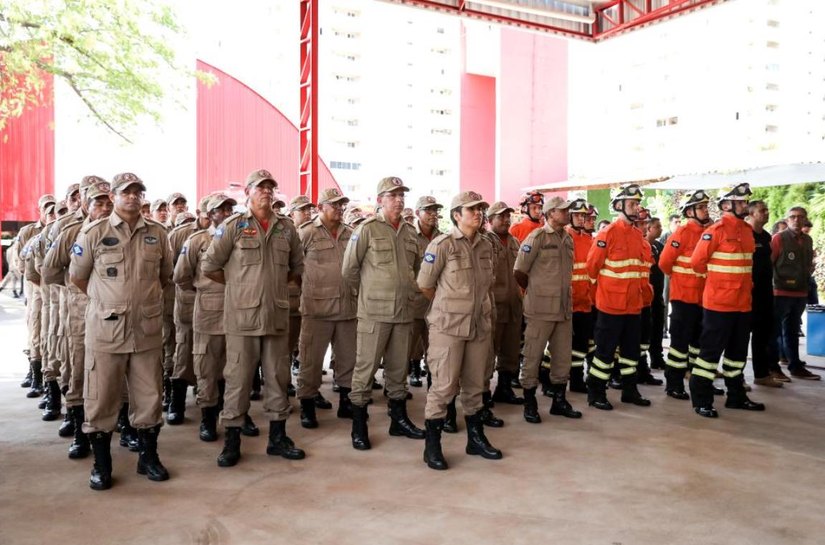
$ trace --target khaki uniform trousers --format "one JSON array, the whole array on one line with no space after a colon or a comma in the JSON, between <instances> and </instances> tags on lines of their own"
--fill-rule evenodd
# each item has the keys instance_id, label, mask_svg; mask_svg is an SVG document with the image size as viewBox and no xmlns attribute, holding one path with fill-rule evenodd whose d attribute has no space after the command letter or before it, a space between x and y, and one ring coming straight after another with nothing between
<instances>
[{"instance_id":1,"label":"khaki uniform trousers","mask_svg":"<svg viewBox=\"0 0 825 545\"><path fill-rule=\"evenodd\" d=\"M223 379L224 369L226 362L226 335L213 335L193 332L193 341L194 372L197 382L197 405L202 408L218 406L220 394L217 382Z\"/></svg>"},{"instance_id":2,"label":"khaki uniform trousers","mask_svg":"<svg viewBox=\"0 0 825 545\"><path fill-rule=\"evenodd\" d=\"M47 382L58 379L59 369L54 353L53 345L55 340L52 328L52 297L53 293L52 286L47 285L40 288L42 304L41 313L41 327L40 331L41 339L41 354L43 377L43 381Z\"/></svg>"},{"instance_id":3,"label":"khaki uniform trousers","mask_svg":"<svg viewBox=\"0 0 825 545\"><path fill-rule=\"evenodd\" d=\"M365 406L371 398L373 380L383 358L385 386L389 399L398 400L406 400L407 386L407 372L412 330L412 322L400 323L377 322L365 319L358 319L357 332L356 360L351 383L352 389L350 396L352 403L358 406Z\"/></svg>"},{"instance_id":4,"label":"khaki uniform trousers","mask_svg":"<svg viewBox=\"0 0 825 545\"><path fill-rule=\"evenodd\" d=\"M28 334L29 357L33 360L41 360L42 356L41 347L41 323L42 303L41 290L39 286L27 280L25 285L27 296L26 319Z\"/></svg>"},{"instance_id":5,"label":"khaki uniform trousers","mask_svg":"<svg viewBox=\"0 0 825 545\"><path fill-rule=\"evenodd\" d=\"M175 324L175 337L176 341L174 363L171 378L184 380L190 384L196 384L196 377L194 372L193 353L193 327L192 323L185 323L178 320Z\"/></svg>"},{"instance_id":6,"label":"khaki uniform trousers","mask_svg":"<svg viewBox=\"0 0 825 545\"><path fill-rule=\"evenodd\" d=\"M321 385L323 361L327 348L331 344L335 352L335 381L341 387L350 388L355 365L357 320L325 320L303 317L299 343L300 351L300 370L297 382L297 398L302 399L311 399L318 393Z\"/></svg>"},{"instance_id":7,"label":"khaki uniform trousers","mask_svg":"<svg viewBox=\"0 0 825 545\"><path fill-rule=\"evenodd\" d=\"M57 286L59 305L57 335L57 356L59 363L59 383L62 391L66 391L69 386L71 378L71 371L69 349L69 296L68 290L63 286Z\"/></svg>"},{"instance_id":8,"label":"khaki uniform trousers","mask_svg":"<svg viewBox=\"0 0 825 545\"><path fill-rule=\"evenodd\" d=\"M174 370L174 362L176 347L176 336L174 318L174 305L175 285L171 282L163 289L163 370L165 376L171 377Z\"/></svg>"},{"instance_id":9,"label":"khaki uniform trousers","mask_svg":"<svg viewBox=\"0 0 825 545\"><path fill-rule=\"evenodd\" d=\"M546 346L551 356L550 380L554 384L564 384L568 381L572 359L572 320L558 321L548 321L526 318L526 323L524 347L524 363L520 378L523 388L528 389L536 388L538 383L538 372Z\"/></svg>"},{"instance_id":10,"label":"khaki uniform trousers","mask_svg":"<svg viewBox=\"0 0 825 545\"><path fill-rule=\"evenodd\" d=\"M83 406L83 391L85 367L85 314L89 299L86 295L70 291L69 296L68 340L69 344L69 378L66 384L68 388L65 395L67 407Z\"/></svg>"},{"instance_id":11,"label":"khaki uniform trousers","mask_svg":"<svg viewBox=\"0 0 825 545\"><path fill-rule=\"evenodd\" d=\"M138 430L150 428L162 424L162 348L133 353L114 354L87 349L86 354L84 388L84 403L85 419L82 432L89 433L114 431L119 411L123 403L124 386L128 383L129 420L131 425Z\"/></svg>"},{"instance_id":12,"label":"khaki uniform trousers","mask_svg":"<svg viewBox=\"0 0 825 545\"><path fill-rule=\"evenodd\" d=\"M491 338L489 334L469 340L463 339L432 330L430 335L429 360L428 364L432 379L432 384L427 394L424 417L428 420L446 418L448 404L460 393L462 406L466 416L472 416L481 409L483 404L482 395L489 367Z\"/></svg>"},{"instance_id":13,"label":"khaki uniform trousers","mask_svg":"<svg viewBox=\"0 0 825 545\"><path fill-rule=\"evenodd\" d=\"M302 315L290 315L289 320L289 350L291 356L294 353L299 350L299 340L302 329Z\"/></svg>"},{"instance_id":14,"label":"khaki uniform trousers","mask_svg":"<svg viewBox=\"0 0 825 545\"><path fill-rule=\"evenodd\" d=\"M224 378L226 382L223 409L221 413L221 420L224 427L241 427L244 423L244 418L250 407L249 395L252 388L253 375L260 360L264 379L263 396L263 406L266 418L271 421L282 421L287 419L289 412L289 404L287 390L290 380L290 359L288 343L288 333L280 335L248 336L226 335L226 364L224 368Z\"/></svg>"},{"instance_id":15,"label":"khaki uniform trousers","mask_svg":"<svg viewBox=\"0 0 825 545\"><path fill-rule=\"evenodd\" d=\"M419 361L427 356L427 351L429 343L429 330L425 319L414 319L413 324L411 346L411 352L410 359L412 360Z\"/></svg>"}]
</instances>

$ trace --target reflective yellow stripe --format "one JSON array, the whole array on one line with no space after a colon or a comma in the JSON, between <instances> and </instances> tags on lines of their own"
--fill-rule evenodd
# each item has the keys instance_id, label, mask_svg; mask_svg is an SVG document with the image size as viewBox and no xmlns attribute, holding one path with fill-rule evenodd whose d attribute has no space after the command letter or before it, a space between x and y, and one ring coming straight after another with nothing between
<instances>
[{"instance_id":1,"label":"reflective yellow stripe","mask_svg":"<svg viewBox=\"0 0 825 545\"><path fill-rule=\"evenodd\" d=\"M701 358L696 358L695 363L698 366L715 372L717 368L717 364L715 363L708 362L704 360Z\"/></svg>"},{"instance_id":2,"label":"reflective yellow stripe","mask_svg":"<svg viewBox=\"0 0 825 545\"><path fill-rule=\"evenodd\" d=\"M571 363L571 367L584 367L584 360L573 360Z\"/></svg>"},{"instance_id":3,"label":"reflective yellow stripe","mask_svg":"<svg viewBox=\"0 0 825 545\"><path fill-rule=\"evenodd\" d=\"M681 255L676 258L676 262L687 263L689 264L691 262L691 258L692 257L688 256Z\"/></svg>"},{"instance_id":4,"label":"reflective yellow stripe","mask_svg":"<svg viewBox=\"0 0 825 545\"><path fill-rule=\"evenodd\" d=\"M741 370L738 369L734 371L723 371L723 375L728 378L732 378L738 376L742 374Z\"/></svg>"},{"instance_id":5,"label":"reflective yellow stripe","mask_svg":"<svg viewBox=\"0 0 825 545\"><path fill-rule=\"evenodd\" d=\"M603 362L597 358L593 357L593 365L601 368L607 370L611 370L613 367L613 363L607 364Z\"/></svg>"},{"instance_id":6,"label":"reflective yellow stripe","mask_svg":"<svg viewBox=\"0 0 825 545\"><path fill-rule=\"evenodd\" d=\"M688 367L687 362L679 361L668 358L666 362L667 365L674 368L679 369L685 369Z\"/></svg>"},{"instance_id":7,"label":"reflective yellow stripe","mask_svg":"<svg viewBox=\"0 0 825 545\"><path fill-rule=\"evenodd\" d=\"M743 369L747 363L731 360L727 358L723 358L723 365L725 365L736 368Z\"/></svg>"},{"instance_id":8,"label":"reflective yellow stripe","mask_svg":"<svg viewBox=\"0 0 825 545\"><path fill-rule=\"evenodd\" d=\"M710 257L711 259L730 260L741 260L752 259L752 254L746 253L735 253L716 251Z\"/></svg>"},{"instance_id":9,"label":"reflective yellow stripe","mask_svg":"<svg viewBox=\"0 0 825 545\"><path fill-rule=\"evenodd\" d=\"M633 366L635 367L638 363L637 361L626 358L619 358L618 361L621 365L622 364L629 366Z\"/></svg>"},{"instance_id":10,"label":"reflective yellow stripe","mask_svg":"<svg viewBox=\"0 0 825 545\"><path fill-rule=\"evenodd\" d=\"M741 274L752 274L752 266L725 266L712 264L708 264L707 267L708 271L718 272L722 273Z\"/></svg>"},{"instance_id":11,"label":"reflective yellow stripe","mask_svg":"<svg viewBox=\"0 0 825 545\"><path fill-rule=\"evenodd\" d=\"M586 357L586 353L581 352L579 351L573 350L571 354L572 354L573 357L582 358L582 359Z\"/></svg>"},{"instance_id":12,"label":"reflective yellow stripe","mask_svg":"<svg viewBox=\"0 0 825 545\"><path fill-rule=\"evenodd\" d=\"M634 367L625 367L620 370L620 375L625 376L630 375L636 373L636 368Z\"/></svg>"},{"instance_id":13,"label":"reflective yellow stripe","mask_svg":"<svg viewBox=\"0 0 825 545\"><path fill-rule=\"evenodd\" d=\"M614 278L626 279L631 278L642 278L642 274L638 272L633 272L619 273L605 269L604 269L600 271L601 276L602 275Z\"/></svg>"},{"instance_id":14,"label":"reflective yellow stripe","mask_svg":"<svg viewBox=\"0 0 825 545\"><path fill-rule=\"evenodd\" d=\"M712 381L715 379L715 373L706 371L700 368L694 368L692 372L695 375L703 377L708 379Z\"/></svg>"},{"instance_id":15,"label":"reflective yellow stripe","mask_svg":"<svg viewBox=\"0 0 825 545\"><path fill-rule=\"evenodd\" d=\"M545 369L551 369L551 363L549 362L542 361L540 366Z\"/></svg>"},{"instance_id":16,"label":"reflective yellow stripe","mask_svg":"<svg viewBox=\"0 0 825 545\"><path fill-rule=\"evenodd\" d=\"M650 346L651 345L640 345L640 347L641 351L645 351L649 350Z\"/></svg>"},{"instance_id":17,"label":"reflective yellow stripe","mask_svg":"<svg viewBox=\"0 0 825 545\"><path fill-rule=\"evenodd\" d=\"M672 272L677 273L685 274L695 276L702 278L706 278L706 274L701 273L697 273L692 269L688 269L683 267L677 266L672 267Z\"/></svg>"},{"instance_id":18,"label":"reflective yellow stripe","mask_svg":"<svg viewBox=\"0 0 825 545\"><path fill-rule=\"evenodd\" d=\"M673 355L683 359L687 359L688 355L689 354L683 353L681 352L672 347L669 348L668 356L669 356Z\"/></svg>"},{"instance_id":19,"label":"reflective yellow stripe","mask_svg":"<svg viewBox=\"0 0 825 545\"><path fill-rule=\"evenodd\" d=\"M691 354L698 354L700 353L700 349L697 347L691 346L689 345L688 349Z\"/></svg>"},{"instance_id":20,"label":"reflective yellow stripe","mask_svg":"<svg viewBox=\"0 0 825 545\"><path fill-rule=\"evenodd\" d=\"M586 262L582 262L580 263L574 263L573 268L574 269L585 269L586 267Z\"/></svg>"},{"instance_id":21,"label":"reflective yellow stripe","mask_svg":"<svg viewBox=\"0 0 825 545\"><path fill-rule=\"evenodd\" d=\"M604 262L605 265L612 267L616 267L639 266L643 266L646 264L642 261L637 259L629 259L617 261L606 259Z\"/></svg>"},{"instance_id":22,"label":"reflective yellow stripe","mask_svg":"<svg viewBox=\"0 0 825 545\"><path fill-rule=\"evenodd\" d=\"M584 274L585 275L572 275L572 281L590 281L590 279L588 275Z\"/></svg>"},{"instance_id":23,"label":"reflective yellow stripe","mask_svg":"<svg viewBox=\"0 0 825 545\"><path fill-rule=\"evenodd\" d=\"M592 366L591 366L589 370L589 374L606 381L610 379L610 375L599 370Z\"/></svg>"}]
</instances>

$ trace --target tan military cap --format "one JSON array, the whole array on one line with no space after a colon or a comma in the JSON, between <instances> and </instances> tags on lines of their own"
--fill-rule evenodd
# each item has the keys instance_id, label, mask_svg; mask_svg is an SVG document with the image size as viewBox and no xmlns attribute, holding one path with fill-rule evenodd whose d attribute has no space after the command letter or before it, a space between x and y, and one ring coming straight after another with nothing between
<instances>
[{"instance_id":1,"label":"tan military cap","mask_svg":"<svg viewBox=\"0 0 825 545\"><path fill-rule=\"evenodd\" d=\"M443 205L439 204L433 196L429 195L426 195L419 198L416 203L416 210L420 210L428 208L443 208Z\"/></svg>"},{"instance_id":2,"label":"tan military cap","mask_svg":"<svg viewBox=\"0 0 825 545\"><path fill-rule=\"evenodd\" d=\"M289 213L305 208L309 206L314 206L308 197L304 195L299 195L290 200L288 210Z\"/></svg>"},{"instance_id":3,"label":"tan military cap","mask_svg":"<svg viewBox=\"0 0 825 545\"><path fill-rule=\"evenodd\" d=\"M146 191L146 187L142 180L137 175L127 172L116 174L113 178L111 188L115 192L124 190L130 186L136 184L140 185L143 191Z\"/></svg>"},{"instance_id":4,"label":"tan military cap","mask_svg":"<svg viewBox=\"0 0 825 545\"><path fill-rule=\"evenodd\" d=\"M450 209L453 210L460 207L472 207L480 204L487 208L490 205L482 199L484 198L478 193L473 191L466 191L458 194L452 200Z\"/></svg>"},{"instance_id":5,"label":"tan military cap","mask_svg":"<svg viewBox=\"0 0 825 545\"><path fill-rule=\"evenodd\" d=\"M104 196L108 197L110 190L110 183L102 181L85 188L87 202L99 197Z\"/></svg>"},{"instance_id":6,"label":"tan military cap","mask_svg":"<svg viewBox=\"0 0 825 545\"><path fill-rule=\"evenodd\" d=\"M69 185L67 189L66 196L67 199L71 197L75 193L79 192L80 188L80 184L78 183L74 183Z\"/></svg>"},{"instance_id":7,"label":"tan military cap","mask_svg":"<svg viewBox=\"0 0 825 545\"><path fill-rule=\"evenodd\" d=\"M365 220L367 219L359 215L360 210L356 209L347 211L344 218L344 222L354 227Z\"/></svg>"},{"instance_id":8,"label":"tan military cap","mask_svg":"<svg viewBox=\"0 0 825 545\"><path fill-rule=\"evenodd\" d=\"M409 208L404 208L402 211L402 216L403 218L407 218L414 217L414 213L413 209Z\"/></svg>"},{"instance_id":9,"label":"tan military cap","mask_svg":"<svg viewBox=\"0 0 825 545\"><path fill-rule=\"evenodd\" d=\"M166 201L163 199L155 199L157 200L153 201L150 207L150 212L154 212L158 210L162 207L167 205Z\"/></svg>"},{"instance_id":10,"label":"tan military cap","mask_svg":"<svg viewBox=\"0 0 825 545\"><path fill-rule=\"evenodd\" d=\"M170 205L174 204L175 202L179 200L183 200L184 202L188 202L188 201L185 196L181 193L177 192L170 194L168 198L166 200L167 204Z\"/></svg>"},{"instance_id":11,"label":"tan military cap","mask_svg":"<svg viewBox=\"0 0 825 545\"><path fill-rule=\"evenodd\" d=\"M543 213L547 214L550 210L557 209L565 209L569 208L572 203L567 200L557 196L555 196L546 200L543 206Z\"/></svg>"},{"instance_id":12,"label":"tan military cap","mask_svg":"<svg viewBox=\"0 0 825 545\"><path fill-rule=\"evenodd\" d=\"M514 212L515 210L511 207L508 206L505 202L501 201L497 201L491 205L487 212L488 217L491 217L495 215L501 214L505 212Z\"/></svg>"},{"instance_id":13,"label":"tan military cap","mask_svg":"<svg viewBox=\"0 0 825 545\"><path fill-rule=\"evenodd\" d=\"M177 215L175 221L175 228L186 223L190 223L196 219L193 213L187 212L182 212Z\"/></svg>"},{"instance_id":14,"label":"tan military cap","mask_svg":"<svg viewBox=\"0 0 825 545\"><path fill-rule=\"evenodd\" d=\"M379 183L377 189L377 195L380 196L385 193L400 189L406 192L409 191L409 188L405 186L402 180L397 177L392 176L383 178Z\"/></svg>"},{"instance_id":15,"label":"tan military cap","mask_svg":"<svg viewBox=\"0 0 825 545\"><path fill-rule=\"evenodd\" d=\"M61 212L65 212L68 211L68 205L66 201L67 200L59 200L55 205L55 213L59 216Z\"/></svg>"},{"instance_id":16,"label":"tan military cap","mask_svg":"<svg viewBox=\"0 0 825 545\"><path fill-rule=\"evenodd\" d=\"M38 201L38 208L44 211L49 204L53 205L56 201L55 197L51 194L45 194L40 197Z\"/></svg>"},{"instance_id":17,"label":"tan military cap","mask_svg":"<svg viewBox=\"0 0 825 545\"><path fill-rule=\"evenodd\" d=\"M343 195L338 188L328 188L323 190L319 196L318 204L329 204L333 203L342 202L345 204L349 202L349 198Z\"/></svg>"},{"instance_id":18,"label":"tan military cap","mask_svg":"<svg viewBox=\"0 0 825 545\"><path fill-rule=\"evenodd\" d=\"M283 197L277 194L274 196L274 200L272 206L274 208L282 208L287 205Z\"/></svg>"},{"instance_id":19,"label":"tan military cap","mask_svg":"<svg viewBox=\"0 0 825 545\"><path fill-rule=\"evenodd\" d=\"M235 199L221 193L210 196L207 206L207 211L210 212L219 208L224 204L228 203L232 206L238 205Z\"/></svg>"},{"instance_id":20,"label":"tan military cap","mask_svg":"<svg viewBox=\"0 0 825 545\"><path fill-rule=\"evenodd\" d=\"M248 190L256 186L262 182L267 180L272 182L277 190L278 184L277 182L269 171L264 169L260 169L254 171L249 174L246 180L246 186Z\"/></svg>"}]
</instances>

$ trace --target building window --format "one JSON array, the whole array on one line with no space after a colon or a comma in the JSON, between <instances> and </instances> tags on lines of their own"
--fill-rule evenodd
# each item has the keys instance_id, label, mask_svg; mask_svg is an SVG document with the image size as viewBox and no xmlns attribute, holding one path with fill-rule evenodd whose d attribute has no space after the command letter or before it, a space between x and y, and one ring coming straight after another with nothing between
<instances>
[{"instance_id":1,"label":"building window","mask_svg":"<svg viewBox=\"0 0 825 545\"><path fill-rule=\"evenodd\" d=\"M330 161L329 166L331 169L348 170L360 170L362 164L358 163L337 161Z\"/></svg>"}]
</instances>

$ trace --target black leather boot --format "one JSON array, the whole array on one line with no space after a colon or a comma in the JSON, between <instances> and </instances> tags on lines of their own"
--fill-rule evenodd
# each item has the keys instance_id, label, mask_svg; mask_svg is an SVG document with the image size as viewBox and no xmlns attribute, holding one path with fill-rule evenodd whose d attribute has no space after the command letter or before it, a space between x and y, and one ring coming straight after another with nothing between
<instances>
[{"instance_id":1,"label":"black leather boot","mask_svg":"<svg viewBox=\"0 0 825 545\"><path fill-rule=\"evenodd\" d=\"M541 418L538 412L538 408L536 396L536 387L528 389L526 388L522 391L524 392L525 400L523 411L524 419L529 423L541 423Z\"/></svg>"},{"instance_id":2,"label":"black leather boot","mask_svg":"<svg viewBox=\"0 0 825 545\"><path fill-rule=\"evenodd\" d=\"M666 389L666 395L677 400L690 400L690 395L686 392L684 382L684 373L679 371L673 370L669 367L665 369Z\"/></svg>"},{"instance_id":3,"label":"black leather boot","mask_svg":"<svg viewBox=\"0 0 825 545\"><path fill-rule=\"evenodd\" d=\"M45 410L48 404L51 393L47 386L44 383L43 395L39 401L37 407L41 410Z\"/></svg>"},{"instance_id":4,"label":"black leather boot","mask_svg":"<svg viewBox=\"0 0 825 545\"><path fill-rule=\"evenodd\" d=\"M368 427L367 423L368 415L367 406L359 406L352 403L352 428L351 435L353 448L360 450L367 450L372 449L368 435Z\"/></svg>"},{"instance_id":5,"label":"black leather boot","mask_svg":"<svg viewBox=\"0 0 825 545\"><path fill-rule=\"evenodd\" d=\"M171 401L172 395L172 380L168 377L164 377L163 386L163 393L162 412L168 412Z\"/></svg>"},{"instance_id":6,"label":"black leather boot","mask_svg":"<svg viewBox=\"0 0 825 545\"><path fill-rule=\"evenodd\" d=\"M425 447L423 457L424 461L431 469L440 470L447 470L448 466L444 458L441 445L441 433L444 423L444 419L434 419L430 420L425 420Z\"/></svg>"},{"instance_id":7,"label":"black leather boot","mask_svg":"<svg viewBox=\"0 0 825 545\"><path fill-rule=\"evenodd\" d=\"M421 372L420 361L411 359L409 362L409 366L410 370L409 375L409 382L410 386L415 387L422 387L423 385L421 378Z\"/></svg>"},{"instance_id":8,"label":"black leather boot","mask_svg":"<svg viewBox=\"0 0 825 545\"><path fill-rule=\"evenodd\" d=\"M663 384L662 380L657 378L652 375L646 354L641 354L637 369L637 384L659 386Z\"/></svg>"},{"instance_id":9,"label":"black leather boot","mask_svg":"<svg viewBox=\"0 0 825 545\"><path fill-rule=\"evenodd\" d=\"M31 360L32 379L31 388L26 395L27 398L37 398L44 394L43 386L42 365L41 360Z\"/></svg>"},{"instance_id":10,"label":"black leather boot","mask_svg":"<svg viewBox=\"0 0 825 545\"><path fill-rule=\"evenodd\" d=\"M293 460L305 459L305 451L295 447L294 443L286 434L285 428L286 420L281 421L270 421L269 435L269 439L266 451L268 455L279 456Z\"/></svg>"},{"instance_id":11,"label":"black leather boot","mask_svg":"<svg viewBox=\"0 0 825 545\"><path fill-rule=\"evenodd\" d=\"M578 367L572 367L570 373L569 388L571 392L580 393L587 393L587 387L584 380L584 366Z\"/></svg>"},{"instance_id":12,"label":"black leather boot","mask_svg":"<svg viewBox=\"0 0 825 545\"><path fill-rule=\"evenodd\" d=\"M61 413L62 399L60 389L57 380L49 380L46 385L49 395L45 409L42 415L42 421L53 421L58 419Z\"/></svg>"},{"instance_id":13,"label":"black leather boot","mask_svg":"<svg viewBox=\"0 0 825 545\"><path fill-rule=\"evenodd\" d=\"M74 435L75 427L75 423L70 408L67 407L64 415L64 419L60 426L58 430L58 435L61 437L71 437Z\"/></svg>"},{"instance_id":14,"label":"black leather boot","mask_svg":"<svg viewBox=\"0 0 825 545\"><path fill-rule=\"evenodd\" d=\"M248 413L244 415L244 423L241 428L242 435L249 437L256 437L260 435L260 431Z\"/></svg>"},{"instance_id":15,"label":"black leather boot","mask_svg":"<svg viewBox=\"0 0 825 545\"><path fill-rule=\"evenodd\" d=\"M442 427L444 433L458 433L457 419L456 400L455 396L447 406L447 414L445 418L444 424Z\"/></svg>"},{"instance_id":16,"label":"black leather boot","mask_svg":"<svg viewBox=\"0 0 825 545\"><path fill-rule=\"evenodd\" d=\"M588 395L588 405L601 410L612 410L613 406L608 400L606 396L606 381L595 377L589 374L586 380Z\"/></svg>"},{"instance_id":17,"label":"black leather boot","mask_svg":"<svg viewBox=\"0 0 825 545\"><path fill-rule=\"evenodd\" d=\"M352 419L352 404L349 398L350 388L340 387L339 390L339 404L337 414L337 418L348 419Z\"/></svg>"},{"instance_id":18,"label":"black leather boot","mask_svg":"<svg viewBox=\"0 0 825 545\"><path fill-rule=\"evenodd\" d=\"M217 407L205 407L201 409L202 417L199 432L199 440L206 442L213 442L217 440L217 426L218 412Z\"/></svg>"},{"instance_id":19,"label":"black leather boot","mask_svg":"<svg viewBox=\"0 0 825 545\"><path fill-rule=\"evenodd\" d=\"M137 473L141 475L146 475L149 480L156 481L164 481L169 479L169 473L159 459L157 448L157 443L160 425L151 428L138 430L138 436L140 444L139 455L137 465Z\"/></svg>"},{"instance_id":20,"label":"black leather boot","mask_svg":"<svg viewBox=\"0 0 825 545\"><path fill-rule=\"evenodd\" d=\"M74 425L74 438L68 450L68 457L71 459L77 459L86 458L90 452L90 445L88 436L82 430L82 426L84 419L84 410L83 406L76 406L66 409L73 419Z\"/></svg>"},{"instance_id":21,"label":"black leather boot","mask_svg":"<svg viewBox=\"0 0 825 545\"><path fill-rule=\"evenodd\" d=\"M483 401L482 409L480 410L482 423L488 427L499 428L504 426L504 421L501 419L495 416L491 408L493 404L492 394L488 391L482 393Z\"/></svg>"},{"instance_id":22,"label":"black leather boot","mask_svg":"<svg viewBox=\"0 0 825 545\"><path fill-rule=\"evenodd\" d=\"M408 417L406 406L406 400L399 400L389 399L390 420L391 419L389 430L390 436L404 436L413 439L424 439L424 430L417 428L413 422Z\"/></svg>"},{"instance_id":23,"label":"black leather boot","mask_svg":"<svg viewBox=\"0 0 825 545\"><path fill-rule=\"evenodd\" d=\"M467 425L467 430L468 440L465 452L470 455L479 455L486 459L501 459L502 455L501 451L492 446L489 442L484 433L483 426L478 414L464 417Z\"/></svg>"},{"instance_id":24,"label":"black leather boot","mask_svg":"<svg viewBox=\"0 0 825 545\"><path fill-rule=\"evenodd\" d=\"M623 388L621 398L621 402L645 407L651 405L651 401L648 399L643 397L640 393L637 386L634 375L629 375L624 377L623 384Z\"/></svg>"},{"instance_id":25,"label":"black leather boot","mask_svg":"<svg viewBox=\"0 0 825 545\"><path fill-rule=\"evenodd\" d=\"M24 379L20 384L21 389L22 388L30 388L32 384L32 375L33 375L31 366L31 362L29 362L29 368L27 373Z\"/></svg>"},{"instance_id":26,"label":"black leather boot","mask_svg":"<svg viewBox=\"0 0 825 545\"><path fill-rule=\"evenodd\" d=\"M524 403L524 398L517 396L513 390L511 384L512 373L499 371L497 384L492 396L492 401L516 405L520 405Z\"/></svg>"},{"instance_id":27,"label":"black leather boot","mask_svg":"<svg viewBox=\"0 0 825 545\"><path fill-rule=\"evenodd\" d=\"M324 410L329 410L333 408L332 403L325 398L319 391L312 399L314 403L316 408Z\"/></svg>"},{"instance_id":28,"label":"black leather boot","mask_svg":"<svg viewBox=\"0 0 825 545\"><path fill-rule=\"evenodd\" d=\"M137 432L131 425L128 419L129 407L129 403L124 403L121 408L118 417L118 426L121 434L119 442L120 446L128 448L129 451L134 452L139 452L139 441Z\"/></svg>"},{"instance_id":29,"label":"black leather boot","mask_svg":"<svg viewBox=\"0 0 825 545\"><path fill-rule=\"evenodd\" d=\"M183 379L172 379L171 394L171 399L166 419L168 424L173 425L179 425L184 422L186 397L188 387L188 383Z\"/></svg>"},{"instance_id":30,"label":"black leather boot","mask_svg":"<svg viewBox=\"0 0 825 545\"><path fill-rule=\"evenodd\" d=\"M217 459L217 465L220 467L231 467L237 464L241 457L241 427L227 427L225 430L225 437L224 446L220 454Z\"/></svg>"},{"instance_id":31,"label":"black leather boot","mask_svg":"<svg viewBox=\"0 0 825 545\"><path fill-rule=\"evenodd\" d=\"M106 490L112 487L112 463L110 447L111 437L111 433L100 432L96 432L89 435L89 437L94 455L94 462L89 481L90 488L94 490Z\"/></svg>"},{"instance_id":32,"label":"black leather boot","mask_svg":"<svg viewBox=\"0 0 825 545\"><path fill-rule=\"evenodd\" d=\"M549 413L552 415L560 415L569 418L573 418L577 419L582 417L582 413L574 409L566 399L566 384L552 384L552 394L553 394L551 407Z\"/></svg>"},{"instance_id":33,"label":"black leather boot","mask_svg":"<svg viewBox=\"0 0 825 545\"><path fill-rule=\"evenodd\" d=\"M305 428L312 429L318 427L318 422L316 417L315 404L312 398L300 400L301 409L300 418L301 426Z\"/></svg>"}]
</instances>

